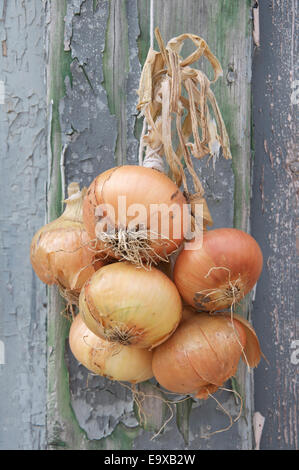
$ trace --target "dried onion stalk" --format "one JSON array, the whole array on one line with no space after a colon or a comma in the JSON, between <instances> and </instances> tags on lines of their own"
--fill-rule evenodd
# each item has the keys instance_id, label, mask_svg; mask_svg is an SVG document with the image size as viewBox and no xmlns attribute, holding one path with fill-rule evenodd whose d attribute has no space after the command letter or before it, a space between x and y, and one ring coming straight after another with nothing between
<instances>
[{"instance_id":1,"label":"dried onion stalk","mask_svg":"<svg viewBox=\"0 0 299 470\"><path fill-rule=\"evenodd\" d=\"M158 163L164 155L169 167L173 178L178 186L183 184L185 196L192 205L203 204L203 228L213 223L211 216L204 197L204 190L193 166L192 157L200 159L209 154L216 160L221 146L225 159L231 159L229 139L216 99L210 87L222 74L222 69L220 63L210 50L207 44L201 37L191 34L183 34L170 40L165 47L158 27L155 31L160 52L150 49L143 68L138 91L139 99L137 108L145 118L147 132L142 139L141 145L146 144L145 166L150 155L151 161L155 155ZM202 71L191 67L193 63L203 56L213 65L214 77L212 83ZM196 50L185 59L179 55L183 44L188 38L194 43ZM194 192L188 189L183 165L182 158L193 180ZM173 127L175 128L179 146L174 150Z\"/></svg>"}]
</instances>

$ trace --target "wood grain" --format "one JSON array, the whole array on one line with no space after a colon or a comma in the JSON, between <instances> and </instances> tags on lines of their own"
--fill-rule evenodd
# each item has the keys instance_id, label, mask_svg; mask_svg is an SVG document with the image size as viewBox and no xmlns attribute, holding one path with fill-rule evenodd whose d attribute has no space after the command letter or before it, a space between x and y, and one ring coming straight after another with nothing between
<instances>
[{"instance_id":1,"label":"wood grain","mask_svg":"<svg viewBox=\"0 0 299 470\"><path fill-rule=\"evenodd\" d=\"M37 278L30 265L29 250L31 239L36 231L45 223L47 166L46 132L47 124L47 112L45 74L46 59L44 45L46 15L42 2L16 0L15 2L0 1L0 35L3 48L0 53L0 72L1 88L0 111L0 188L1 197L0 218L1 231L0 268L0 292L1 302L0 325L0 342L4 347L5 363L0 362L0 449L37 449L45 446L46 440L46 316L47 307L46 288Z\"/></svg>"},{"instance_id":2,"label":"wood grain","mask_svg":"<svg viewBox=\"0 0 299 470\"><path fill-rule=\"evenodd\" d=\"M255 372L255 408L266 418L261 441L261 449L298 449L298 364L292 358L292 354L298 346L299 333L298 326L299 299L298 292L298 250L296 244L298 237L298 154L298 102L293 94L297 87L295 81L298 77L298 2L273 0L272 2L260 2L260 48L255 50L253 74L253 94L255 161L253 176L252 230L263 250L265 263L263 273L257 287L254 305L254 325L260 334L263 351L267 358Z\"/></svg>"},{"instance_id":3,"label":"wood grain","mask_svg":"<svg viewBox=\"0 0 299 470\"><path fill-rule=\"evenodd\" d=\"M60 3L53 2L51 46L55 52L55 61L60 60L55 70L53 86L58 87L59 119L62 135L53 134L52 151L52 187L59 187L61 176L58 170L58 162L64 149L66 183L75 180L87 186L96 174L118 163L136 163L141 123L136 120L137 89L142 65L149 46L149 18L150 2L146 0L122 2L118 0L99 2L68 1L65 13ZM236 226L248 230L250 166L250 90L251 30L249 2L225 1L213 2L188 0L184 2L166 0L162 2L154 2L154 24L159 27L165 41L184 32L192 32L205 38L223 66L224 76L214 89L231 139L233 162L219 161L215 172L211 166L196 162L196 167L202 178L210 208L217 226ZM122 449L129 445L137 449L146 447L164 449L172 443L173 448L185 448L186 444L179 433L174 416L164 432L151 442L150 430L141 430L133 413L132 394L117 384L107 383L106 379L88 377L73 360L64 342L67 335L67 327L59 316L60 303L52 291L52 299L49 326L50 366L49 385L50 391L49 412L50 446L55 447L103 448L116 446L115 433L119 435ZM215 429L224 429L227 425L227 417L217 410L215 401L196 403L190 415L189 448L252 448L251 419L252 407L251 376L240 367L239 385L246 396L246 406L243 417L229 433L213 435L210 439L201 439ZM231 394L222 391L219 399L234 417L238 415L238 408ZM158 414L150 422L161 422L161 414L167 416L165 407L148 405ZM61 47L63 22L65 17L64 47L71 55L68 63ZM187 421L180 415L179 427L185 438ZM68 389L64 356L68 365L69 385ZM243 314L248 315L248 302L243 307ZM182 54L190 52L191 45L187 45ZM62 65L69 63L69 73ZM50 84L53 70L50 65ZM60 199L53 197L54 205ZM190 410L187 406L186 418ZM96 389L103 390L97 394ZM106 403L104 408L99 404Z\"/></svg>"},{"instance_id":4,"label":"wood grain","mask_svg":"<svg viewBox=\"0 0 299 470\"><path fill-rule=\"evenodd\" d=\"M268 362L262 362L253 375L242 366L232 385L246 397L245 411L240 421L225 433L210 434L227 426L228 420L214 400L179 403L171 406L174 415L164 430L153 440L153 436L170 416L169 407L152 397L146 404L152 417L142 429L129 389L105 379L93 376L73 358L68 346L69 323L63 315L64 304L55 288L45 289L31 269L28 253L31 238L39 227L60 214L66 184L75 180L87 186L95 175L117 164L137 164L138 145L142 124L136 112L138 82L150 41L150 0L21 0L3 0L0 4L0 110L1 272L0 354L4 345L5 363L0 359L0 449L249 449L253 448L252 411L259 411L266 419L260 442L260 449L298 449L298 265L298 124L298 3L294 0L271 0L264 2L245 0L154 0L154 26L159 26L164 40L185 32L201 35L221 62L224 71L223 78L213 87L229 132L233 161L218 160L215 172L210 164L196 163L216 227L233 226L252 232L262 247L266 264L257 286L252 318ZM230 392L221 392L215 396L233 416L237 417L238 407ZM259 37L252 51L252 7L259 3ZM250 318L251 300L247 298L240 310L243 315ZM191 43L182 50L184 55L191 51ZM253 97L253 116L251 116L251 78ZM253 78L251 76L252 52L254 56ZM212 72L201 63L208 75Z\"/></svg>"}]
</instances>

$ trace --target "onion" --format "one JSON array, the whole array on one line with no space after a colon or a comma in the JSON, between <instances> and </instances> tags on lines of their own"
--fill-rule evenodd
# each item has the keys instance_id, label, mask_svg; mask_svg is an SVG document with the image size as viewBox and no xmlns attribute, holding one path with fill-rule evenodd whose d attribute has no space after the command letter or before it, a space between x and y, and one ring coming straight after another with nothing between
<instances>
[{"instance_id":1,"label":"onion","mask_svg":"<svg viewBox=\"0 0 299 470\"><path fill-rule=\"evenodd\" d=\"M204 313L198 313L183 321L174 334L163 344L154 350L152 366L154 375L158 382L169 391L182 394L195 394L197 398L205 399L219 388L222 384L236 373L237 368L240 357L246 356L246 362L252 367L257 365L261 356L258 340L252 327L245 320L237 318L232 323L230 316L218 315L211 315Z\"/></svg>"},{"instance_id":2,"label":"onion","mask_svg":"<svg viewBox=\"0 0 299 470\"><path fill-rule=\"evenodd\" d=\"M182 242L184 237L184 227L183 206L186 202L185 198L178 188L165 174L153 169L133 165L113 168L101 174L93 181L88 190L84 201L83 216L84 223L91 239L98 240L97 247L102 256L111 256L117 259L126 260L138 265L150 265L166 259Z\"/></svg>"},{"instance_id":3,"label":"onion","mask_svg":"<svg viewBox=\"0 0 299 470\"><path fill-rule=\"evenodd\" d=\"M175 330L180 321L182 308L179 294L173 282L164 274L156 268L149 270L141 269L127 262L119 262L105 266L95 273L82 289L79 300L79 308L83 319L89 329L102 338L125 345L134 345L141 348L153 348L167 339Z\"/></svg>"},{"instance_id":4,"label":"onion","mask_svg":"<svg viewBox=\"0 0 299 470\"><path fill-rule=\"evenodd\" d=\"M92 333L86 326L78 314L70 328L69 342L71 350L76 359L91 371L99 375L104 376L112 380L123 381L134 383L142 382L149 379L153 376L151 365L152 357L152 353L149 351L128 346L116 345L100 338Z\"/></svg>"},{"instance_id":5,"label":"onion","mask_svg":"<svg viewBox=\"0 0 299 470\"><path fill-rule=\"evenodd\" d=\"M204 232L202 246L196 241L191 242L178 256L174 269L174 281L184 300L198 310L205 311L216 311L228 308L237 303L253 288L259 277L262 269L263 257L259 246L252 236L240 230L229 228L222 228Z\"/></svg>"},{"instance_id":6,"label":"onion","mask_svg":"<svg viewBox=\"0 0 299 470\"><path fill-rule=\"evenodd\" d=\"M56 284L60 286L62 290L78 296L83 285L88 278L95 272L94 261L94 254L89 245L90 239L83 225L82 216L82 212L83 198L87 189L80 190L78 183L71 183L68 187L68 198L66 201L66 207L63 213L60 217L41 228L34 236L31 243L31 251L30 255L33 268L38 277L46 284ZM97 261L97 269L104 265L103 261Z\"/></svg>"},{"instance_id":7,"label":"onion","mask_svg":"<svg viewBox=\"0 0 299 470\"><path fill-rule=\"evenodd\" d=\"M193 308L192 308L188 306L184 306L182 312L182 316L180 324L188 320L198 314L197 313Z\"/></svg>"}]
</instances>

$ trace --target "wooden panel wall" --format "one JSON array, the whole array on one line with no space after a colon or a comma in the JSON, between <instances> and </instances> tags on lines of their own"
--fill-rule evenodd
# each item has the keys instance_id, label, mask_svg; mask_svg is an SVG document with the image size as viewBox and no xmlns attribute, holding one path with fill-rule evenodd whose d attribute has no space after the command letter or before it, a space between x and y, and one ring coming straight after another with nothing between
<instances>
[{"instance_id":1,"label":"wooden panel wall","mask_svg":"<svg viewBox=\"0 0 299 470\"><path fill-rule=\"evenodd\" d=\"M263 361L253 375L240 366L237 382L246 401L242 418L228 431L202 439L210 433L228 425L228 419L213 400L190 402L172 406L174 416L159 437L151 438L170 416L169 409L158 399L148 399L146 405L151 417L145 430L140 426L135 414L131 392L122 386L89 374L72 356L68 347L69 323L61 313L65 306L54 287L47 291L31 270L29 258L30 239L39 227L60 214L66 185L75 180L87 186L95 175L110 167L124 163L136 164L142 121L137 118L136 107L139 78L150 42L150 0L0 0L0 224L1 228L0 277L0 449L249 449L254 447L252 416L254 410L262 413L266 420L261 441L261 449L298 449L298 271L296 245L298 234L298 78L298 4L293 0L271 0L264 2L245 0L154 0L154 26L159 26L165 41L185 31L201 35L221 62L224 74L214 88L230 136L233 161L218 160L216 170L202 162L196 164L216 226L234 226L252 232L262 246L265 262L253 305L252 318L268 362ZM260 47L252 46L252 7L260 5ZM237 416L238 407L230 393L221 392L215 396L233 416ZM251 303L249 298L239 310L250 318ZM146 383L142 390L152 394L151 383ZM185 54L191 51L191 45L186 45Z\"/></svg>"},{"instance_id":2,"label":"wooden panel wall","mask_svg":"<svg viewBox=\"0 0 299 470\"><path fill-rule=\"evenodd\" d=\"M47 60L45 52L45 34L46 14L44 4L35 0L21 1L0 1L0 37L2 46L0 52L0 196L1 203L0 214L1 239L0 244L0 340L5 353L4 362L0 357L0 449L37 449L46 446L46 316L47 310L46 287L39 282L30 265L29 252L31 238L37 229L45 223L46 205L47 155L47 115L45 65Z\"/></svg>"},{"instance_id":3,"label":"wooden panel wall","mask_svg":"<svg viewBox=\"0 0 299 470\"><path fill-rule=\"evenodd\" d=\"M255 327L260 334L262 347L269 363L263 362L255 373L255 407L266 419L260 447L267 449L298 449L298 405L299 321L298 258L298 207L299 169L298 146L299 139L298 112L299 101L298 2L276 0L271 2L260 2L260 35L261 47L255 51L253 66L253 104L255 155L255 162L253 175L252 230L263 250L265 261L264 269L257 288L253 319Z\"/></svg>"},{"instance_id":4,"label":"wooden panel wall","mask_svg":"<svg viewBox=\"0 0 299 470\"><path fill-rule=\"evenodd\" d=\"M140 123L136 118L137 89L141 70L149 45L150 0L96 0L74 1L51 0L50 45L50 58L48 74L49 106L51 113L49 146L51 166L49 189L49 213L52 218L59 209L64 182L75 180L88 186L95 175L108 168L123 163L133 164L137 162ZM141 429L134 413L131 393L122 386L88 374L72 357L67 347L68 322L59 314L63 307L55 289L50 289L49 330L49 367L48 444L50 448L72 448L155 449L252 448L252 376L241 366L237 379L242 393L246 399L243 416L230 431L203 438L212 432L227 426L228 419L213 400L194 403L190 419L190 432L187 440L187 420L189 408L178 407L178 415L171 420L162 434L152 441L153 433L163 425L167 411L158 399L148 404L153 413L150 429ZM195 33L205 38L223 66L224 75L214 89L231 139L233 162L219 161L215 171L203 163L197 164L216 226L235 226L248 231L249 225L251 149L250 145L251 109L250 92L251 70L251 10L249 1L166 0L154 2L154 25L159 27L165 41L184 32ZM235 418L239 409L231 393L221 392L216 396ZM241 310L245 316L249 317L249 302L245 302Z\"/></svg>"}]
</instances>

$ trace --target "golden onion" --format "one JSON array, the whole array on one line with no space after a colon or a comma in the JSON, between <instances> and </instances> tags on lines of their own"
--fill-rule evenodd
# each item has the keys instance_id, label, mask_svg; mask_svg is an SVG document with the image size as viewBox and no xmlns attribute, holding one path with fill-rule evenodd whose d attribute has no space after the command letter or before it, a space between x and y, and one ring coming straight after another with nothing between
<instances>
[{"instance_id":1,"label":"golden onion","mask_svg":"<svg viewBox=\"0 0 299 470\"><path fill-rule=\"evenodd\" d=\"M71 183L68 187L68 199L65 200L66 206L64 212L60 217L41 228L34 236L31 243L31 248L30 257L33 268L38 277L46 284L57 284L64 290L78 294L86 280L95 272L94 261L94 253L91 249L89 237L83 225L82 216L82 209L83 201L86 189L80 190L78 183ZM104 261L97 261L96 265L97 269L104 265Z\"/></svg>"},{"instance_id":2,"label":"golden onion","mask_svg":"<svg viewBox=\"0 0 299 470\"><path fill-rule=\"evenodd\" d=\"M151 168L129 165L110 169L96 177L88 189L84 202L83 213L84 223L91 239L97 240L97 249L102 256L109 256L122 260L126 260L138 265L148 265L155 264L164 259L182 243L184 236L184 222L183 207L186 202L185 198L176 185L164 174Z\"/></svg>"},{"instance_id":3,"label":"golden onion","mask_svg":"<svg viewBox=\"0 0 299 470\"><path fill-rule=\"evenodd\" d=\"M204 313L197 313L182 322L174 334L164 343L154 350L152 366L154 375L158 382L169 391L182 394L193 394L199 398L205 399L219 388L226 380L235 375L240 357L251 367L255 367L259 362L261 355L258 339L253 329L248 322L240 317L231 320L230 315L211 315Z\"/></svg>"},{"instance_id":4,"label":"golden onion","mask_svg":"<svg viewBox=\"0 0 299 470\"><path fill-rule=\"evenodd\" d=\"M184 300L199 311L217 311L229 308L237 303L253 288L259 277L262 269L263 259L261 249L253 237L243 231L232 228L222 228L204 232L202 244L198 241L194 241L187 244L185 249L181 251L176 261L174 269L174 281Z\"/></svg>"},{"instance_id":5,"label":"golden onion","mask_svg":"<svg viewBox=\"0 0 299 470\"><path fill-rule=\"evenodd\" d=\"M130 346L117 345L102 339L92 333L87 327L78 314L72 324L70 329L69 340L71 350L76 359L88 369L94 373L109 378L110 380L125 381L135 384L149 379L153 376L151 367L152 357L152 352Z\"/></svg>"},{"instance_id":6,"label":"golden onion","mask_svg":"<svg viewBox=\"0 0 299 470\"><path fill-rule=\"evenodd\" d=\"M182 308L180 296L173 282L163 273L157 269L145 270L137 267L127 262L119 262L105 266L95 273L85 284L82 289L79 300L80 313L88 328L97 335L105 339L127 345L134 345L141 348L153 348L167 339L175 330L180 321Z\"/></svg>"}]
</instances>

